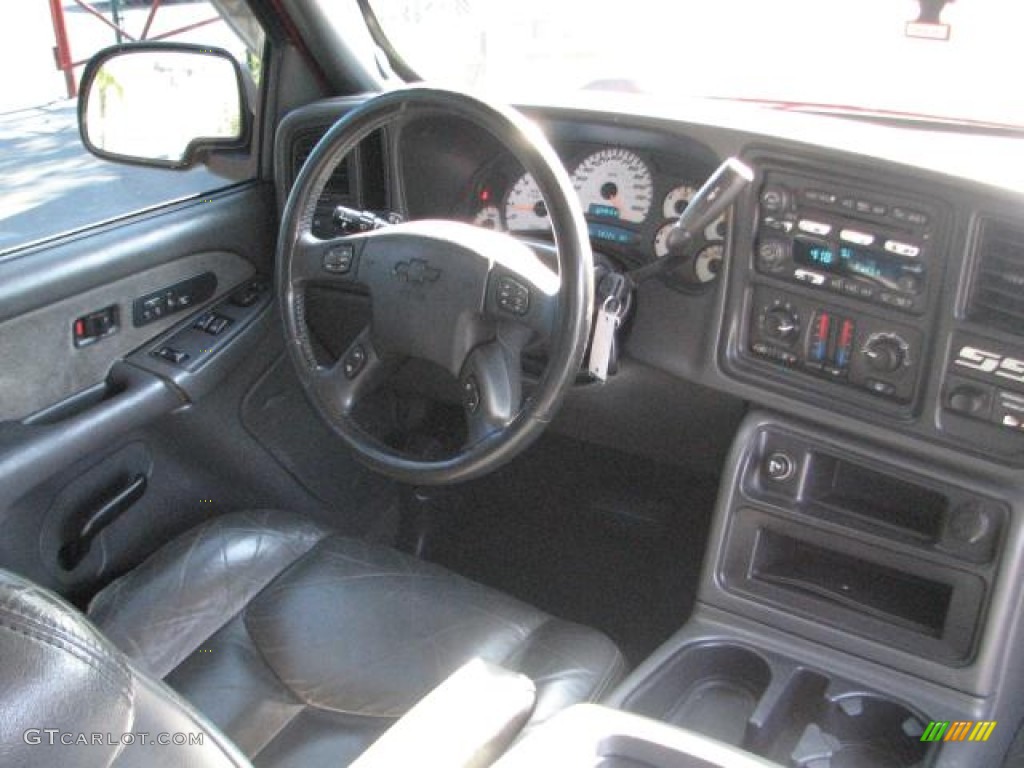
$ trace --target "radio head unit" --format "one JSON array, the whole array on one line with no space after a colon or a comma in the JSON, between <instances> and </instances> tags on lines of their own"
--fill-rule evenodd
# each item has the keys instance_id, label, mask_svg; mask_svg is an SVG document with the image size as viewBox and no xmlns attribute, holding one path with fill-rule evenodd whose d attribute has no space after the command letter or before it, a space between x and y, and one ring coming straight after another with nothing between
<instances>
[{"instance_id":1,"label":"radio head unit","mask_svg":"<svg viewBox=\"0 0 1024 768\"><path fill-rule=\"evenodd\" d=\"M822 182L791 173L767 171L760 193L754 266L760 273L914 314L925 313L932 216L918 205L892 199L889 195L866 194L850 188L824 186Z\"/></svg>"}]
</instances>

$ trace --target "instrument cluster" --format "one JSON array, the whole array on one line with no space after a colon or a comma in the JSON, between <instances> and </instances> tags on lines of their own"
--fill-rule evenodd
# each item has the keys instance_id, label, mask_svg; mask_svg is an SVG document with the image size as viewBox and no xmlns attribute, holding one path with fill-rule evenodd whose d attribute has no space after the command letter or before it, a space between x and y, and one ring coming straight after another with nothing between
<instances>
[{"instance_id":1,"label":"instrument cluster","mask_svg":"<svg viewBox=\"0 0 1024 768\"><path fill-rule=\"evenodd\" d=\"M640 265L668 255L667 236L673 225L694 195L710 169L688 168L680 159L651 154L620 146L583 146L560 152L564 159L572 159L566 166L581 203L594 247L621 260L628 266ZM500 231L535 236L550 234L551 227L546 204L532 175L525 173L511 157L505 157L491 163L480 172L468 196L466 215L475 225ZM715 280L722 257L726 226L723 218L708 227L698 244L697 271L701 283Z\"/></svg>"}]
</instances>

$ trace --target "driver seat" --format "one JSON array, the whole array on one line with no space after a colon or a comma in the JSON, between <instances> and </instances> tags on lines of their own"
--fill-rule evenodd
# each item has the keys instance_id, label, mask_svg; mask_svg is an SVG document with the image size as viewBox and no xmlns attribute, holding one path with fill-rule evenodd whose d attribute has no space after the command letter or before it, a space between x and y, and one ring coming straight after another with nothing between
<instances>
[{"instance_id":1,"label":"driver seat","mask_svg":"<svg viewBox=\"0 0 1024 768\"><path fill-rule=\"evenodd\" d=\"M617 648L599 632L554 618L505 595L386 547L342 537L299 516L273 510L232 514L210 520L164 546L141 565L100 592L90 604L88 616L104 636L129 658L132 675L103 668L125 669L123 660L105 658L117 653L68 607L51 595L48 609L32 608L33 615L57 611L46 624L69 632L59 643L103 657L91 666L118 690L144 690L146 699L177 712L175 722L210 720L215 727L210 742L218 745L217 727L254 765L315 767L346 765L359 755L418 700L474 656L531 678L536 686L536 704L527 728L571 704L598 698L620 678L625 664ZM104 700L79 703L81 723L60 722L65 730L138 731L140 719L157 731L190 730L155 724L151 706L131 721L122 702L108 711L121 719L99 729ZM150 753L132 748L112 754L66 747L62 765L77 766L87 753L98 757L81 765L132 765L131 755L141 756L140 765L159 765ZM3 630L25 620L8 595L20 579L7 574L0 583L0 633L4 659L11 660ZM164 753L175 765L240 765L230 743L211 761L185 746ZM4 674L2 710L24 711L26 701L40 695L38 682L23 694L9 671ZM43 685L55 699L64 696L70 681L52 673ZM161 679L203 714L197 715L159 683L146 677ZM64 667L46 663L59 673Z\"/></svg>"}]
</instances>

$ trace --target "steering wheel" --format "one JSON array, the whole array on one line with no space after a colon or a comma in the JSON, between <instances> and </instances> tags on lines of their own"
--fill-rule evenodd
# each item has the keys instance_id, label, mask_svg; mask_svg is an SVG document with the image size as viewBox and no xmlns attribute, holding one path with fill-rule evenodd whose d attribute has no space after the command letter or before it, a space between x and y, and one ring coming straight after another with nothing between
<instances>
[{"instance_id":1,"label":"steering wheel","mask_svg":"<svg viewBox=\"0 0 1024 768\"><path fill-rule=\"evenodd\" d=\"M537 127L514 110L489 104L467 94L431 87L411 87L391 91L367 101L334 124L313 150L293 186L286 204L277 248L278 290L287 348L306 393L321 416L365 464L400 481L428 486L458 482L487 474L513 458L539 436L557 410L579 370L588 340L594 299L593 260L586 224L574 189L561 161ZM558 272L549 269L532 246L509 235L449 220L419 220L325 240L312 235L312 224L317 201L334 169L364 138L382 127L397 130L417 117L440 114L462 118L488 131L533 175L546 204L554 233ZM419 358L441 366L458 379L467 420L467 441L457 452L442 459L420 459L389 447L358 423L352 414L359 401L387 381L403 360ZM334 364L319 363L305 322L305 291L311 283L361 285L371 295L371 322ZM523 346L539 336L546 340L549 355L546 369L524 403L520 356Z\"/></svg>"}]
</instances>

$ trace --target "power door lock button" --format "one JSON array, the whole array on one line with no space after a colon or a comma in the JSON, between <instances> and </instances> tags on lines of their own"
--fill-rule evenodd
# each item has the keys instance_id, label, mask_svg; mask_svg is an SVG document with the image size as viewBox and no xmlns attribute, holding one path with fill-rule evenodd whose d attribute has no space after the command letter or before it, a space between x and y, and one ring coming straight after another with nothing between
<instances>
[{"instance_id":1,"label":"power door lock button","mask_svg":"<svg viewBox=\"0 0 1024 768\"><path fill-rule=\"evenodd\" d=\"M119 328L119 311L117 305L112 305L78 318L72 323L73 341L75 348L86 346L117 332Z\"/></svg>"}]
</instances>

